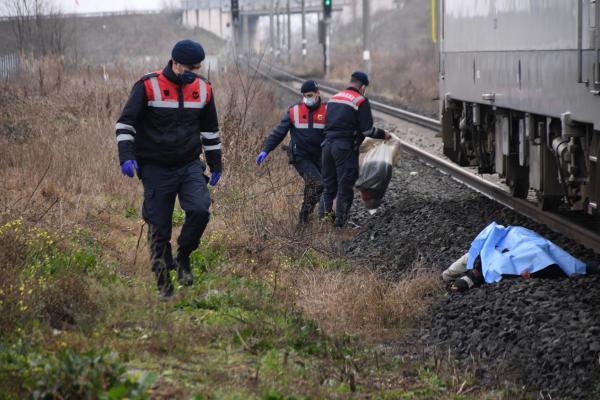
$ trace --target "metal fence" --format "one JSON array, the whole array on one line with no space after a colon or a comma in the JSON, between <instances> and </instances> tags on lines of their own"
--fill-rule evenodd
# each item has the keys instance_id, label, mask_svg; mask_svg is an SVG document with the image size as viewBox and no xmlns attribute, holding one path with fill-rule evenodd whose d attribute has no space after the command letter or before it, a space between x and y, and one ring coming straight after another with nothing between
<instances>
[{"instance_id":1,"label":"metal fence","mask_svg":"<svg viewBox=\"0 0 600 400\"><path fill-rule=\"evenodd\" d=\"M0 55L0 80L3 81L8 80L14 76L18 71L20 63L20 59L17 53L10 54Z\"/></svg>"}]
</instances>

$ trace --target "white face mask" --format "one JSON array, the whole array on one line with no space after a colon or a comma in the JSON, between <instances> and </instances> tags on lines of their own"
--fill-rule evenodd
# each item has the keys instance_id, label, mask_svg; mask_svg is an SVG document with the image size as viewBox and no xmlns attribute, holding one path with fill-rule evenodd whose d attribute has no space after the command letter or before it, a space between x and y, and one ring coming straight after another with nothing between
<instances>
[{"instance_id":1,"label":"white face mask","mask_svg":"<svg viewBox=\"0 0 600 400\"><path fill-rule=\"evenodd\" d=\"M303 97L303 101L306 106L311 107L312 107L317 104L318 100L318 98L316 97L309 98L305 97Z\"/></svg>"}]
</instances>

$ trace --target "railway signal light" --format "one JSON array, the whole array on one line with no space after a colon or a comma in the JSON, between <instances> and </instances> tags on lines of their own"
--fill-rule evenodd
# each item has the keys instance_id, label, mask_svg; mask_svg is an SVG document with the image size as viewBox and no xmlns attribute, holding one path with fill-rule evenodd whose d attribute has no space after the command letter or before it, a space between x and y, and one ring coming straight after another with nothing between
<instances>
[{"instance_id":1,"label":"railway signal light","mask_svg":"<svg viewBox=\"0 0 600 400\"><path fill-rule=\"evenodd\" d=\"M332 12L332 0L323 0L323 8L324 18L329 19L327 18L331 18Z\"/></svg>"}]
</instances>

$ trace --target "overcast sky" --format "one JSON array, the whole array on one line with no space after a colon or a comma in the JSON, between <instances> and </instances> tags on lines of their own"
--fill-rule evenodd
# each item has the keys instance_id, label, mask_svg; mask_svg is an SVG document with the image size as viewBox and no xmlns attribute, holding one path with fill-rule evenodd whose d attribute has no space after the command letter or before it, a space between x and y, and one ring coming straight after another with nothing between
<instances>
[{"instance_id":1,"label":"overcast sky","mask_svg":"<svg viewBox=\"0 0 600 400\"><path fill-rule=\"evenodd\" d=\"M58 5L59 3L64 13L69 13L78 12L82 13L114 11L133 10L144 10L159 9L164 4L174 3L173 1L155 0L76 0L56 0Z\"/></svg>"}]
</instances>

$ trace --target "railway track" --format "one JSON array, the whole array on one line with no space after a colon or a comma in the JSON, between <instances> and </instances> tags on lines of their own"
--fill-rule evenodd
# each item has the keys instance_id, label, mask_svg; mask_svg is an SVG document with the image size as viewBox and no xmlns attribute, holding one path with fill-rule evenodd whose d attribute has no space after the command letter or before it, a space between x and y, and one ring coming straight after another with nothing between
<instances>
[{"instance_id":1,"label":"railway track","mask_svg":"<svg viewBox=\"0 0 600 400\"><path fill-rule=\"evenodd\" d=\"M478 192L531 219L547 226L551 229L566 236L600 254L600 234L573 221L560 214L543 211L535 203L528 200L513 197L505 187L498 185L467 169L458 166L442 156L434 154L406 141L400 140L404 150L417 156L428 164L449 175ZM411 112L379 102L371 101L372 108L384 114L431 130L438 133L442 127L438 120ZM305 80L278 68L269 66L267 71L263 68L251 66L262 77L275 83L281 87L296 94L300 89L296 86L292 86L289 82L301 83ZM332 95L338 92L336 88L320 85L321 94Z\"/></svg>"}]
</instances>

